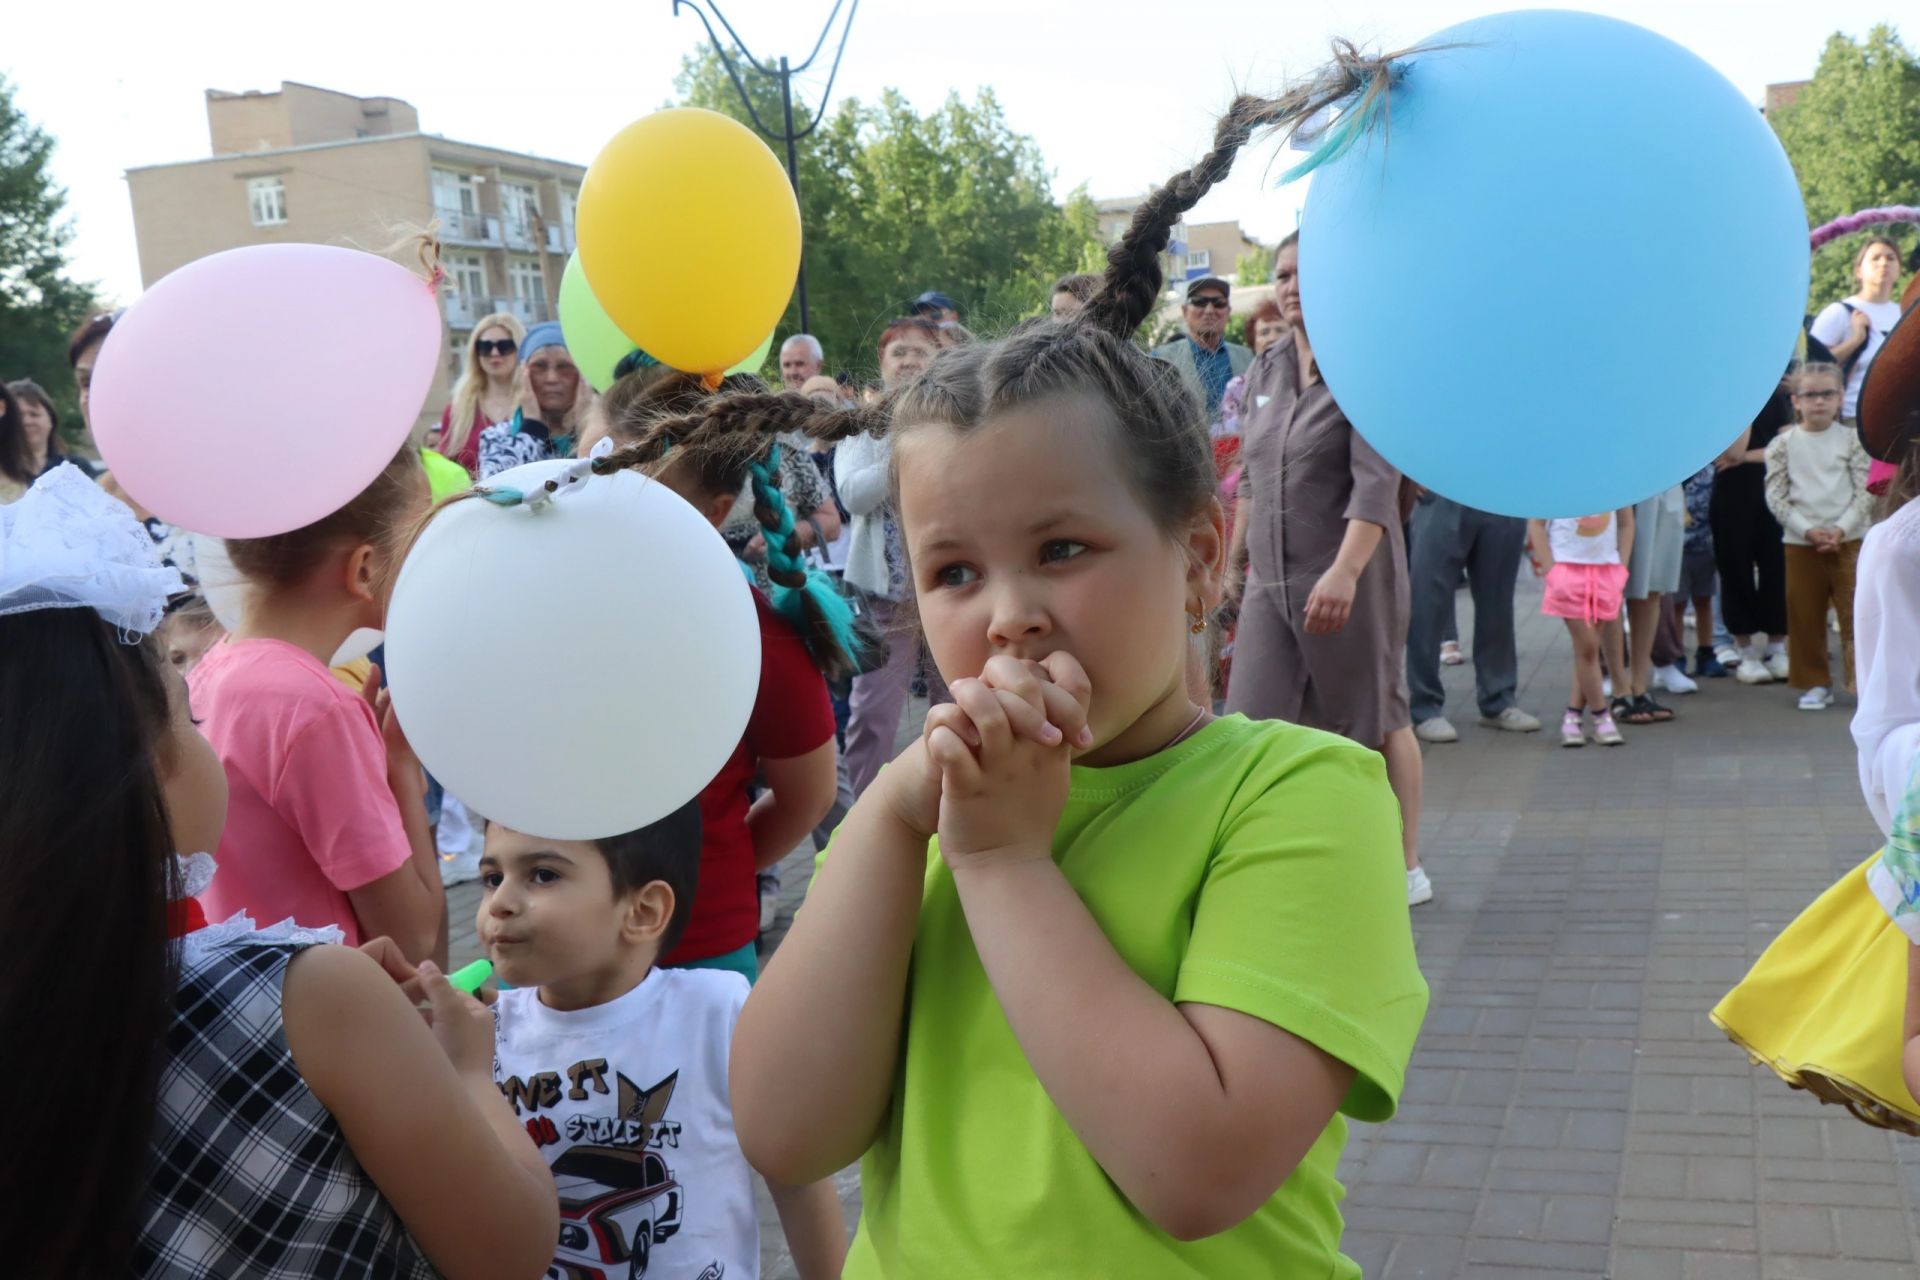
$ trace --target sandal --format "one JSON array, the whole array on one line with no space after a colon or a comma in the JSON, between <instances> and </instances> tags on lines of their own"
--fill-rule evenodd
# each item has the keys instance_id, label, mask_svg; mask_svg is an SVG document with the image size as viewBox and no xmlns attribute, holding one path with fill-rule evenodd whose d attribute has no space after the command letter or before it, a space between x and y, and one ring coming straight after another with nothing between
<instances>
[{"instance_id":1,"label":"sandal","mask_svg":"<svg viewBox=\"0 0 1920 1280\"><path fill-rule=\"evenodd\" d=\"M1643 694L1633 698L1633 715L1638 716L1645 716L1645 720L1637 719L1630 719L1629 723L1663 723L1672 721L1675 717L1675 713L1654 700L1650 694Z\"/></svg>"},{"instance_id":2,"label":"sandal","mask_svg":"<svg viewBox=\"0 0 1920 1280\"><path fill-rule=\"evenodd\" d=\"M1645 712L1638 706L1638 699L1626 696L1613 697L1606 710L1616 722L1634 725L1653 724L1651 713Z\"/></svg>"}]
</instances>

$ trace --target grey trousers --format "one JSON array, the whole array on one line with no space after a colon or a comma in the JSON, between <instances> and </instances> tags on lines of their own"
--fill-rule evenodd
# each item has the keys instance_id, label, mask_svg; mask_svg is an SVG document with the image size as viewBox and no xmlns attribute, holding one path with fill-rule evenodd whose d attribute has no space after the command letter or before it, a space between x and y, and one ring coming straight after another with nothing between
<instances>
[{"instance_id":1,"label":"grey trousers","mask_svg":"<svg viewBox=\"0 0 1920 1280\"><path fill-rule=\"evenodd\" d=\"M1514 601L1516 581L1527 535L1525 520L1481 512L1432 493L1422 496L1412 515L1409 554L1411 609L1406 661L1412 718L1416 725L1444 713L1445 696L1440 675L1439 651L1454 612L1454 594L1464 569L1475 605L1472 652L1479 714L1492 717L1515 704L1517 683Z\"/></svg>"}]
</instances>

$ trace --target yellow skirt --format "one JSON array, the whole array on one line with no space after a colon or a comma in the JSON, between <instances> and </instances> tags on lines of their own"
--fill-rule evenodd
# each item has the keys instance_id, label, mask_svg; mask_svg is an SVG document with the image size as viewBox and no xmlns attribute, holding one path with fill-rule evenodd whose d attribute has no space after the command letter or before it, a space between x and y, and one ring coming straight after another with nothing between
<instances>
[{"instance_id":1,"label":"yellow skirt","mask_svg":"<svg viewBox=\"0 0 1920 1280\"><path fill-rule=\"evenodd\" d=\"M1773 941L1748 974L1712 1011L1712 1021L1759 1064L1768 1067L1789 1085L1846 1108L1865 1123L1920 1137L1920 1105L1904 1083L1902 1069L1904 1015L1908 978L1909 940L1878 902L1867 884L1867 871L1880 856L1877 852L1822 894Z\"/></svg>"}]
</instances>

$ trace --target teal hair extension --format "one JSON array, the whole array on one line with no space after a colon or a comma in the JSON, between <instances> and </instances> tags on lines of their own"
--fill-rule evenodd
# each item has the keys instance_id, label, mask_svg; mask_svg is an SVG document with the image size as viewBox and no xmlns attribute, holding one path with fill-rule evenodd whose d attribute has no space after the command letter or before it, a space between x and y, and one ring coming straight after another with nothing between
<instances>
[{"instance_id":1,"label":"teal hair extension","mask_svg":"<svg viewBox=\"0 0 1920 1280\"><path fill-rule=\"evenodd\" d=\"M1338 120L1323 136L1312 152L1304 159L1281 175L1278 185L1287 185L1346 154L1361 137L1368 133L1385 114L1392 85L1399 83L1405 75L1407 63L1395 61L1386 64L1386 83L1375 83L1358 95L1358 99L1342 110Z\"/></svg>"},{"instance_id":2,"label":"teal hair extension","mask_svg":"<svg viewBox=\"0 0 1920 1280\"><path fill-rule=\"evenodd\" d=\"M851 669L858 649L852 608L827 575L808 566L793 550L794 518L778 483L782 447L775 442L765 459L752 461L748 466L757 510L772 516L776 523L770 525L762 518L772 591L770 600L776 612L793 624L803 637L815 633L816 621L823 622L839 652L838 659ZM799 586L783 585L782 578L790 582L797 577L802 580Z\"/></svg>"}]
</instances>

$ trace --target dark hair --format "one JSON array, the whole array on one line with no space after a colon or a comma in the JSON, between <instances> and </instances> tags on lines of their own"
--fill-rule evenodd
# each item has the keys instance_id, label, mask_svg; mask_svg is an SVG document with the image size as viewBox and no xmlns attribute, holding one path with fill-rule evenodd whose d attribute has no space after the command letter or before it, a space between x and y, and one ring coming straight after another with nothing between
<instances>
[{"instance_id":1,"label":"dark hair","mask_svg":"<svg viewBox=\"0 0 1920 1280\"><path fill-rule=\"evenodd\" d=\"M1100 284L1100 277L1091 273L1076 273L1061 277L1054 284L1048 296L1065 292L1084 304L1092 299Z\"/></svg>"},{"instance_id":2,"label":"dark hair","mask_svg":"<svg viewBox=\"0 0 1920 1280\"><path fill-rule=\"evenodd\" d=\"M286 587L301 583L314 572L329 553L344 545L373 543L386 553L390 569L395 567L414 528L406 517L408 507L425 486L425 473L418 451L410 444L401 449L366 489L334 513L299 529L267 537L226 540L226 549L233 566L248 579L267 586Z\"/></svg>"},{"instance_id":3,"label":"dark hair","mask_svg":"<svg viewBox=\"0 0 1920 1280\"><path fill-rule=\"evenodd\" d=\"M697 798L655 822L634 831L592 841L606 861L616 897L656 881L665 883L674 895L674 909L661 940L660 955L665 955L677 944L690 917L697 887L703 837Z\"/></svg>"},{"instance_id":4,"label":"dark hair","mask_svg":"<svg viewBox=\"0 0 1920 1280\"><path fill-rule=\"evenodd\" d=\"M826 408L800 392L771 394L756 376L733 375L715 392L699 377L660 366L621 378L605 395L610 435L621 448L593 464L599 474L634 466L656 475L668 465L681 469L701 493L735 495L751 480L754 516L763 529L774 608L796 627L816 667L831 681L855 671L851 612L828 576L808 566L797 539L795 519L779 484L780 433L805 429L817 417L831 424L846 415L839 407ZM715 420L707 410L716 404L726 408L723 417Z\"/></svg>"},{"instance_id":5,"label":"dark hair","mask_svg":"<svg viewBox=\"0 0 1920 1280\"><path fill-rule=\"evenodd\" d=\"M70 367L77 367L81 356L89 349L105 339L121 315L120 310L99 312L91 316L76 329L70 339L67 350Z\"/></svg>"},{"instance_id":6,"label":"dark hair","mask_svg":"<svg viewBox=\"0 0 1920 1280\"><path fill-rule=\"evenodd\" d=\"M29 464L21 402L8 385L0 382L0 475L24 484L29 484L38 477Z\"/></svg>"},{"instance_id":7,"label":"dark hair","mask_svg":"<svg viewBox=\"0 0 1920 1280\"><path fill-rule=\"evenodd\" d=\"M28 401L38 404L49 418L49 431L46 447L48 458L65 455L59 436L60 417L56 406L43 388L36 382L30 379L18 379L6 385L23 404Z\"/></svg>"},{"instance_id":8,"label":"dark hair","mask_svg":"<svg viewBox=\"0 0 1920 1280\"><path fill-rule=\"evenodd\" d=\"M0 617L0 862L7 885L0 912L0 1043L32 1049L38 1061L86 1071L85 1106L22 1106L8 1121L15 1154L0 1163L0 1202L15 1229L6 1231L9 1270L23 1276L123 1275L137 1229L136 1212L147 1176L164 1042L174 1018L179 953L168 937L168 903L178 886L161 778L171 714L162 664L152 644L123 644L117 629L88 608L44 608Z\"/></svg>"}]
</instances>

